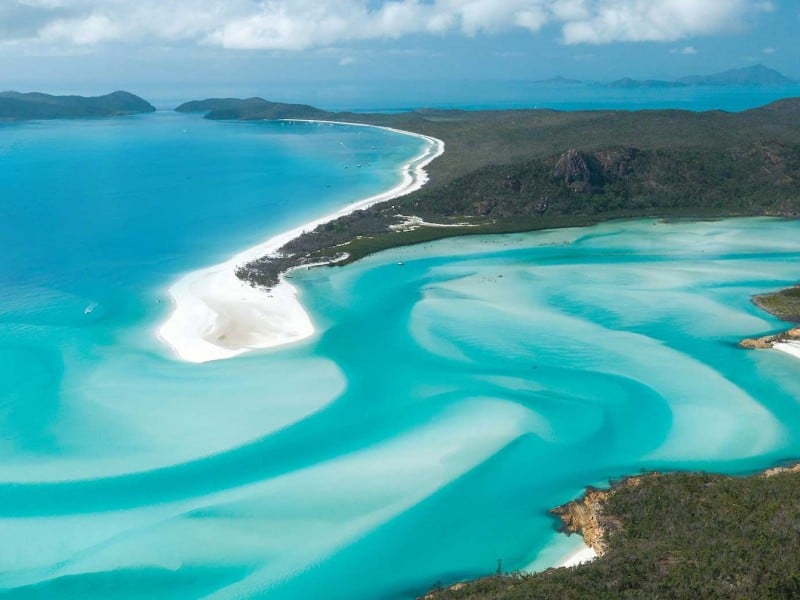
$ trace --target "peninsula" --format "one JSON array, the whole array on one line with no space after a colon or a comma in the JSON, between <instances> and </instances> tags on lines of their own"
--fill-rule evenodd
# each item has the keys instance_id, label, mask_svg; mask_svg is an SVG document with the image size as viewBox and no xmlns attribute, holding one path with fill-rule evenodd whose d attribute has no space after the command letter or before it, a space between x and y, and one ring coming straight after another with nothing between
<instances>
[{"instance_id":1,"label":"peninsula","mask_svg":"<svg viewBox=\"0 0 800 600\"><path fill-rule=\"evenodd\" d=\"M281 274L294 267L324 263L345 264L382 249L459 235L514 232L590 224L609 219L629 217L697 218L764 215L796 217L800 212L800 98L788 99L739 113L666 110L558 112L551 110L483 111L424 110L398 114L332 113L304 105L279 104L253 97L247 100L211 99L179 106L180 111L205 111L208 119L312 119L389 127L444 141L446 152L428 166L428 185L407 195L347 214L294 238L270 254L238 266L238 277L255 285L271 287L279 283Z\"/></svg>"},{"instance_id":2,"label":"peninsula","mask_svg":"<svg viewBox=\"0 0 800 600\"><path fill-rule=\"evenodd\" d=\"M538 574L500 574L434 591L425 596L425 600L519 600L535 598L585 599L594 598L683 598L711 597L752 599L797 597L800 587L795 558L800 548L800 531L795 524L800 520L800 465L786 468L776 468L748 477L733 477L703 473L652 473L617 481L607 490L589 489L583 497L554 510L565 533L580 533L600 557L596 560L570 568L551 569Z\"/></svg>"},{"instance_id":3,"label":"peninsula","mask_svg":"<svg viewBox=\"0 0 800 600\"><path fill-rule=\"evenodd\" d=\"M106 95L94 97L72 96L55 96L37 92L25 93L7 91L0 93L0 120L12 121L42 119L105 117L130 115L154 112L156 109L144 99L125 91L117 91Z\"/></svg>"}]
</instances>

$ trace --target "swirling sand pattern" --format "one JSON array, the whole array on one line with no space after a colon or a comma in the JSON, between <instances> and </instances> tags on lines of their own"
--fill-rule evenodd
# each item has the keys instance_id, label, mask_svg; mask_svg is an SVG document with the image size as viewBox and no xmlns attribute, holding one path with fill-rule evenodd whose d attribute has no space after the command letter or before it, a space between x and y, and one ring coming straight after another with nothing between
<instances>
[{"instance_id":1,"label":"swirling sand pattern","mask_svg":"<svg viewBox=\"0 0 800 600\"><path fill-rule=\"evenodd\" d=\"M506 568L554 565L568 551L545 510L574 496L583 486L644 468L704 468L742 473L800 453L798 361L777 352L746 352L734 347L737 338L783 327L748 303L750 294L795 282L800 261L800 222L756 219L693 223L623 222L590 228L507 236L465 238L383 253L346 268L311 270L295 278L319 331L310 342L207 365L179 364L156 352L124 351L97 358L92 369L63 374L57 405L50 408L53 436L64 451L62 460L6 449L0 472L0 537L0 583L10 597L221 598L411 598L437 583L490 572L501 557ZM104 419L91 418L95 406Z\"/></svg>"}]
</instances>

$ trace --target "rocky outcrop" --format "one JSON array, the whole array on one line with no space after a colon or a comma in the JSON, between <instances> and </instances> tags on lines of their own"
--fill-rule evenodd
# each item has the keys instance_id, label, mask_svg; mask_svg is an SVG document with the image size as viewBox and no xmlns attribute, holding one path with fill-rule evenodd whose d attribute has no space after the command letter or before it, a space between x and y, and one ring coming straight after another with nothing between
<instances>
[{"instance_id":1,"label":"rocky outcrop","mask_svg":"<svg viewBox=\"0 0 800 600\"><path fill-rule=\"evenodd\" d=\"M639 149L632 147L617 147L598 150L593 154L602 168L605 178L612 177L616 178L627 176L631 170L631 164L640 153Z\"/></svg>"},{"instance_id":2,"label":"rocky outcrop","mask_svg":"<svg viewBox=\"0 0 800 600\"><path fill-rule=\"evenodd\" d=\"M788 473L800 473L800 462L791 466L777 467L765 470L761 475L764 477L771 477L777 475Z\"/></svg>"},{"instance_id":3,"label":"rocky outcrop","mask_svg":"<svg viewBox=\"0 0 800 600\"><path fill-rule=\"evenodd\" d=\"M590 158L587 154L580 152L575 149L570 149L558 159L553 171L553 178L566 184L575 192L584 193L591 193L593 186L593 180L597 180L598 176L593 176L593 172L590 166Z\"/></svg>"},{"instance_id":4,"label":"rocky outcrop","mask_svg":"<svg viewBox=\"0 0 800 600\"><path fill-rule=\"evenodd\" d=\"M609 182L626 176L630 173L631 164L639 153L638 149L631 147L611 147L591 152L582 152L575 149L571 149L559 157L553 170L553 178L559 183L566 184L574 193L597 193L602 191L604 185Z\"/></svg>"},{"instance_id":5,"label":"rocky outcrop","mask_svg":"<svg viewBox=\"0 0 800 600\"><path fill-rule=\"evenodd\" d=\"M763 336L758 338L748 338L739 342L739 347L746 349L767 349L772 348L775 344L790 341L800 341L800 328L794 328L787 331L774 335Z\"/></svg>"},{"instance_id":6,"label":"rocky outcrop","mask_svg":"<svg viewBox=\"0 0 800 600\"><path fill-rule=\"evenodd\" d=\"M576 533L581 535L587 545L593 549L598 556L602 556L606 552L609 534L622 529L622 524L618 518L606 513L605 506L610 498L620 489L628 489L638 486L642 480L640 476L626 478L606 491L589 487L584 496L552 510L552 513L560 518L562 522L562 530L569 534ZM658 477L656 473L649 477Z\"/></svg>"}]
</instances>

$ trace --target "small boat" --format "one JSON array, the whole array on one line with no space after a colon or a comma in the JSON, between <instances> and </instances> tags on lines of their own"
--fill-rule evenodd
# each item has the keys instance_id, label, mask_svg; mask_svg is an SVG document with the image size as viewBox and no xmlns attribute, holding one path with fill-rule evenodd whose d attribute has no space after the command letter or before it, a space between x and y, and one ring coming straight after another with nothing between
<instances>
[{"instance_id":1,"label":"small boat","mask_svg":"<svg viewBox=\"0 0 800 600\"><path fill-rule=\"evenodd\" d=\"M96 302L93 302L86 306L84 310L84 314L87 315L91 314L98 305Z\"/></svg>"}]
</instances>

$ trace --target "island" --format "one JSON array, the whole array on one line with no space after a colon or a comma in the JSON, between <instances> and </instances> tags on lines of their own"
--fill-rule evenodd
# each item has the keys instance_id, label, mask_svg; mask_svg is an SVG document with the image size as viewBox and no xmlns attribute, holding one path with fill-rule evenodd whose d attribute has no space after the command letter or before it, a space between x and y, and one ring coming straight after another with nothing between
<instances>
[{"instance_id":1,"label":"island","mask_svg":"<svg viewBox=\"0 0 800 600\"><path fill-rule=\"evenodd\" d=\"M708 75L700 75L683 77L676 80L660 80L656 79L640 80L629 78L624 78L613 81L607 85L613 88L675 88L700 86L723 87L782 87L796 85L798 82L773 69L758 64L752 66L728 70Z\"/></svg>"},{"instance_id":2,"label":"island","mask_svg":"<svg viewBox=\"0 0 800 600\"><path fill-rule=\"evenodd\" d=\"M55 96L38 92L24 93L7 91L0 93L0 120L13 121L47 119L102 117L121 116L150 113L156 110L149 102L129 92L117 91L106 95L94 97L74 96Z\"/></svg>"},{"instance_id":3,"label":"island","mask_svg":"<svg viewBox=\"0 0 800 600\"><path fill-rule=\"evenodd\" d=\"M799 83L798 82L773 69L760 64L747 67L727 70L716 74L684 77L680 79L675 83L693 86L747 86L770 87L787 86Z\"/></svg>"},{"instance_id":4,"label":"island","mask_svg":"<svg viewBox=\"0 0 800 600\"><path fill-rule=\"evenodd\" d=\"M503 573L434 590L423 597L427 600L524 600L535 598L580 599L599 598L738 598L742 599L795 598L800 594L800 577L796 559L800 543L800 501L800 464L770 469L744 478L701 473L649 473L613 482L609 489L588 489L584 496L552 511L564 533L582 535L599 556L596 560L569 568L557 568L534 574Z\"/></svg>"},{"instance_id":5,"label":"island","mask_svg":"<svg viewBox=\"0 0 800 600\"><path fill-rule=\"evenodd\" d=\"M800 215L800 98L786 99L740 113L667 110L562 112L551 110L479 111L421 110L398 114L333 113L304 105L289 105L253 98L245 100L211 99L182 105L178 111L206 111L206 118L248 120L279 119L308 119L382 126L407 131L443 141L446 151L428 166L429 182L417 191L331 220L287 242L276 252L238 266L237 276L257 286L274 287L289 269L312 264L346 264L383 249L461 235L516 232L591 224L610 219L635 217L702 218L763 215L793 217Z\"/></svg>"}]
</instances>

